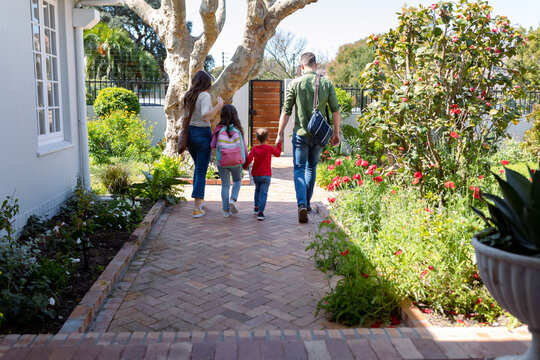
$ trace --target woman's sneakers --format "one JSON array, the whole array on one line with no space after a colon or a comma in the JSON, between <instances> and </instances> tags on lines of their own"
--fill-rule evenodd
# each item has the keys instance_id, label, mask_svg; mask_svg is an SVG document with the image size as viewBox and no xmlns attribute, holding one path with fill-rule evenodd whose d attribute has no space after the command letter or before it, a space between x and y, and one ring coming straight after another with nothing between
<instances>
[{"instance_id":1,"label":"woman's sneakers","mask_svg":"<svg viewBox=\"0 0 540 360\"><path fill-rule=\"evenodd\" d=\"M260 214L259 213L259 208L258 207L254 207L253 213L256 215Z\"/></svg>"},{"instance_id":2,"label":"woman's sneakers","mask_svg":"<svg viewBox=\"0 0 540 360\"><path fill-rule=\"evenodd\" d=\"M198 209L194 209L193 212L192 216L195 218L197 218L201 217L205 215L205 211L200 207Z\"/></svg>"},{"instance_id":3,"label":"woman's sneakers","mask_svg":"<svg viewBox=\"0 0 540 360\"><path fill-rule=\"evenodd\" d=\"M265 220L266 217L265 216L262 212L258 212L257 219L258 221L262 221Z\"/></svg>"},{"instance_id":4,"label":"woman's sneakers","mask_svg":"<svg viewBox=\"0 0 540 360\"><path fill-rule=\"evenodd\" d=\"M231 199L229 203L230 212L233 214L237 214L238 212L238 211L235 204L237 200Z\"/></svg>"}]
</instances>

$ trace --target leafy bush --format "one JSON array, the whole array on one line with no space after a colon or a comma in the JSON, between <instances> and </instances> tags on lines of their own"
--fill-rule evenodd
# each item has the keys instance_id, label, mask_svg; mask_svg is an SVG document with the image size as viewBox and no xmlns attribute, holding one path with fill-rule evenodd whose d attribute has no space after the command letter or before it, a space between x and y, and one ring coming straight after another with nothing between
<instances>
[{"instance_id":1,"label":"leafy bush","mask_svg":"<svg viewBox=\"0 0 540 360\"><path fill-rule=\"evenodd\" d=\"M103 167L97 174L98 178L105 187L110 194L117 195L125 194L130 183L130 176L131 170L129 165L124 163L118 163L114 164L108 164Z\"/></svg>"},{"instance_id":2,"label":"leafy bush","mask_svg":"<svg viewBox=\"0 0 540 360\"><path fill-rule=\"evenodd\" d=\"M104 164L109 163L111 157L116 157L124 159L135 159L145 161L151 160L156 155L151 151L152 131L152 126L144 123L136 114L128 112L124 110L117 110L102 118L99 118L88 123L89 151L96 164Z\"/></svg>"},{"instance_id":3,"label":"leafy bush","mask_svg":"<svg viewBox=\"0 0 540 360\"><path fill-rule=\"evenodd\" d=\"M523 141L522 146L525 151L530 153L536 160L540 159L540 104L535 104L531 113L527 115L527 121L530 122L532 121L532 127L525 132Z\"/></svg>"},{"instance_id":4,"label":"leafy bush","mask_svg":"<svg viewBox=\"0 0 540 360\"><path fill-rule=\"evenodd\" d=\"M527 150L525 143L511 138L509 138L501 141L497 146L497 152L490 156L489 160L492 165L499 165L503 161L508 161L515 164L516 163L534 161L533 154L528 148Z\"/></svg>"},{"instance_id":5,"label":"leafy bush","mask_svg":"<svg viewBox=\"0 0 540 360\"><path fill-rule=\"evenodd\" d=\"M133 201L123 198L115 199L101 202L94 207L94 211L95 215L93 217L96 224L97 228L104 230L120 230L130 232L142 221L142 213L139 201Z\"/></svg>"},{"instance_id":6,"label":"leafy bush","mask_svg":"<svg viewBox=\"0 0 540 360\"><path fill-rule=\"evenodd\" d=\"M152 165L152 169L158 169L163 172L163 176L173 178L186 177L187 175L186 166L187 166L185 162L183 162L181 157L173 157L163 154L162 154L159 160L155 161Z\"/></svg>"},{"instance_id":7,"label":"leafy bush","mask_svg":"<svg viewBox=\"0 0 540 360\"><path fill-rule=\"evenodd\" d=\"M114 111L121 110L136 114L139 114L140 110L140 105L137 96L132 91L118 87L111 87L109 88L105 88L100 91L93 105L95 113L100 117L104 117L107 116Z\"/></svg>"},{"instance_id":8,"label":"leafy bush","mask_svg":"<svg viewBox=\"0 0 540 360\"><path fill-rule=\"evenodd\" d=\"M143 172L146 180L142 183L133 184L132 187L133 191L133 195L142 197L148 199L153 202L163 199L167 200L170 204L176 204L179 200L183 199L180 195L184 188L177 185L184 185L189 182L168 176L161 169L155 169L151 172Z\"/></svg>"},{"instance_id":9,"label":"leafy bush","mask_svg":"<svg viewBox=\"0 0 540 360\"><path fill-rule=\"evenodd\" d=\"M504 135L509 123L521 117L521 109L513 106L515 99L522 98L525 94L527 68L517 64L510 69L504 61L525 46L526 41L505 16L491 16L492 9L485 1L463 2L444 2L403 12L399 17L400 22L397 28L381 35L372 35L367 42L375 47L377 55L374 61L368 65L362 76L362 82L372 100L361 119L364 129L385 146L389 158L405 167L411 173L422 172L420 185L437 192L444 189L444 183L450 177L457 183L465 184L468 171L479 166L494 149L494 144Z\"/></svg>"}]
</instances>

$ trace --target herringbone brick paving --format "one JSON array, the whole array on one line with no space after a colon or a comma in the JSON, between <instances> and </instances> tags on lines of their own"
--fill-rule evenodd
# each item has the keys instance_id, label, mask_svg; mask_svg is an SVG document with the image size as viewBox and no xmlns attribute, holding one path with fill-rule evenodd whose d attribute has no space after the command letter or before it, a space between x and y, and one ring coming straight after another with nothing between
<instances>
[{"instance_id":1,"label":"herringbone brick paving","mask_svg":"<svg viewBox=\"0 0 540 360\"><path fill-rule=\"evenodd\" d=\"M317 228L318 222L313 214L309 224L298 224L290 159L284 159L275 167L266 211L267 219L260 223L252 213L254 187L245 185L241 190L238 204L239 214L230 218L222 217L219 186L206 186L206 216L196 219L191 217L192 203L185 203L166 209L151 233L149 240L132 263L120 285L107 302L90 330L119 332L142 331L264 330L281 329L324 329L340 327L321 316L314 317L317 302L329 286L323 274L315 270L304 249ZM186 195L192 190L186 187Z\"/></svg>"}]
</instances>

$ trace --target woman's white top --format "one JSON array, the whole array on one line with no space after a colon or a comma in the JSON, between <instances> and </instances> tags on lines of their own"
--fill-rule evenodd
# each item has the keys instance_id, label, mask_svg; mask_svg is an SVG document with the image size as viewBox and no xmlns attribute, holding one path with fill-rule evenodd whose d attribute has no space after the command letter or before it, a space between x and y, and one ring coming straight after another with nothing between
<instances>
[{"instance_id":1,"label":"woman's white top","mask_svg":"<svg viewBox=\"0 0 540 360\"><path fill-rule=\"evenodd\" d=\"M194 112L191 118L190 123L191 126L202 127L210 127L210 121L205 121L202 115L206 114L212 110L211 96L208 92L204 91L199 94L197 98L195 107Z\"/></svg>"}]
</instances>

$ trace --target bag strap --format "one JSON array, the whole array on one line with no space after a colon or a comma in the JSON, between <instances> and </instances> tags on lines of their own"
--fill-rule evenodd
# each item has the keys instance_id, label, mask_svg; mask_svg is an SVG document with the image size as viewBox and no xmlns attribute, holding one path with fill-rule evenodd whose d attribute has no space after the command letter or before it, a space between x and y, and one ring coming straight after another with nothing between
<instances>
[{"instance_id":1,"label":"bag strap","mask_svg":"<svg viewBox=\"0 0 540 360\"><path fill-rule=\"evenodd\" d=\"M319 74L317 74L316 78L314 96L313 105L313 109L314 111L317 107L318 103L318 92L320 79L321 75Z\"/></svg>"}]
</instances>

